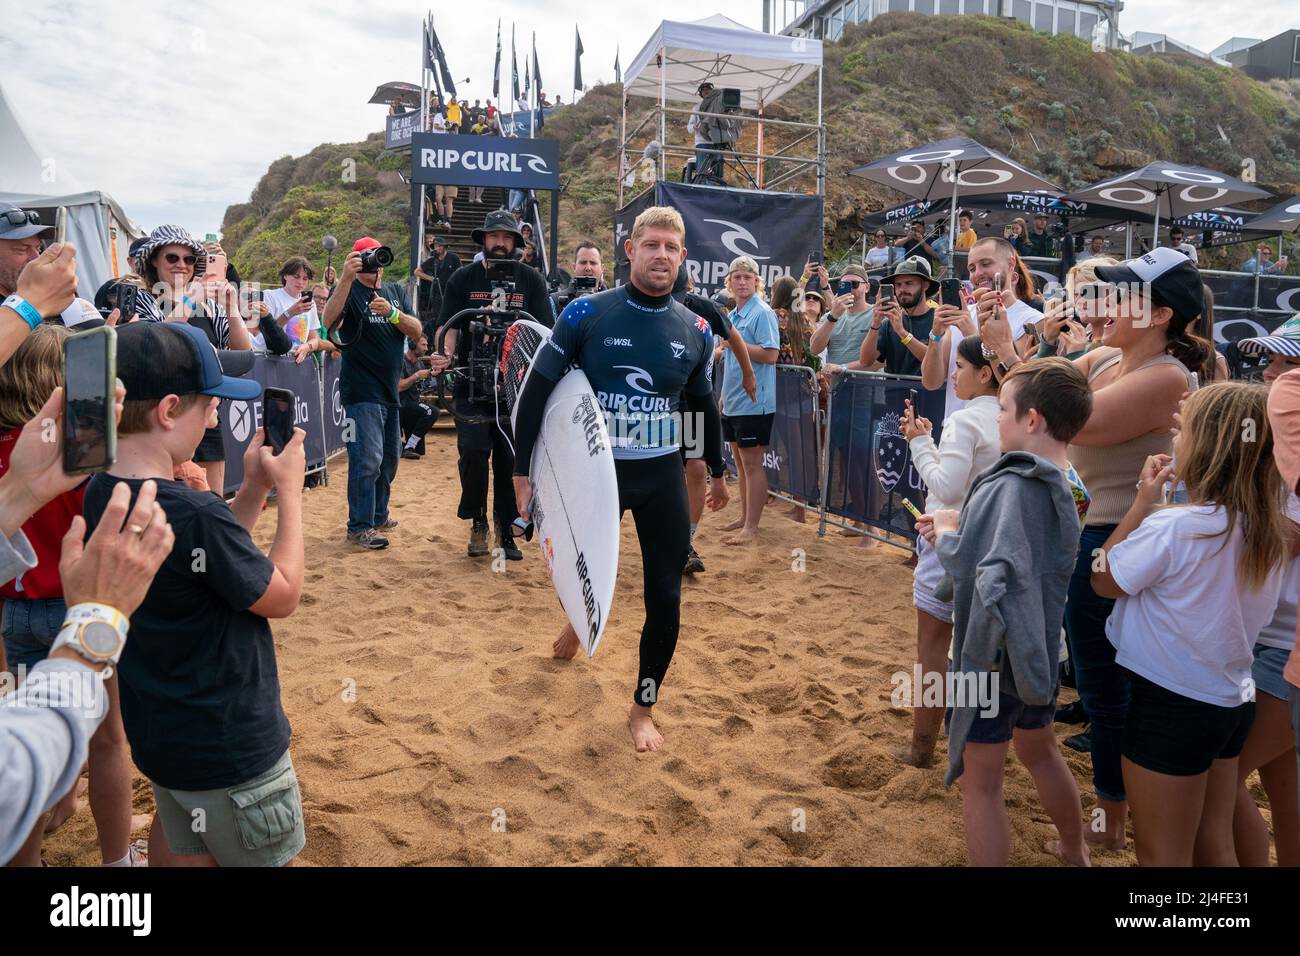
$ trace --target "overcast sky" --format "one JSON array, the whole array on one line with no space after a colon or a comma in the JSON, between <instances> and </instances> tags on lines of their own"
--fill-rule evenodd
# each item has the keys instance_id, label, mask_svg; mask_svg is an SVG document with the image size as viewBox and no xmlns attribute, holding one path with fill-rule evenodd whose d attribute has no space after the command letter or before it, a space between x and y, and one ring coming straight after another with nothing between
<instances>
[{"instance_id":1,"label":"overcast sky","mask_svg":"<svg viewBox=\"0 0 1300 956\"><path fill-rule=\"evenodd\" d=\"M383 128L384 108L366 104L376 85L393 80L420 82L420 8L400 0L373 0L336 9L320 2L232 0L182 6L147 0L126 4L65 0L56 5L0 0L0 62L7 64L0 81L38 151L85 187L110 192L142 227L176 221L198 234L217 231L227 205L245 200L271 161L286 154L300 156L322 142L352 142ZM434 22L462 97L490 97L497 18L502 19L503 86L509 83L510 26L514 22L521 61L535 30L543 83L548 94L571 98L575 23L582 32L584 80L612 81L616 45L626 68L662 18L694 19L720 12L751 27L761 27L762 0L663 0L656 4L483 0L459 5L438 0ZM1160 31L1207 51L1234 35L1268 37L1300 23L1293 0L1256 0L1226 4L1219 0L1128 0L1120 21L1123 32ZM186 20L168 15L183 10Z\"/></svg>"}]
</instances>

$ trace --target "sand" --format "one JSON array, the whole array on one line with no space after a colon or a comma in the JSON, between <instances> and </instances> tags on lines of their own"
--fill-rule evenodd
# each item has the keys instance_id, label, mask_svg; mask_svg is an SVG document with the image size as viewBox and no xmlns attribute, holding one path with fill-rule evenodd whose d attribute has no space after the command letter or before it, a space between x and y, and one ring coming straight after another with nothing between
<instances>
[{"instance_id":1,"label":"sand","mask_svg":"<svg viewBox=\"0 0 1300 956\"><path fill-rule=\"evenodd\" d=\"M655 715L667 744L658 754L635 753L624 721L635 681L642 614L639 553L631 517L624 518L619 585L607 631L595 658L556 662L549 649L564 620L534 543L520 563L467 558L468 524L455 518L458 490L454 433L442 424L431 435L425 459L400 463L391 512L400 523L387 552L362 552L345 544L346 462L338 459L328 486L305 493L307 573L302 606L292 618L274 623L284 706L293 727L292 754L303 791L308 844L298 863L330 866L451 864L961 865L966 862L959 788L944 789L941 770L905 767L890 754L910 737L910 714L891 707L892 674L911 671L915 642L910 573L898 548L864 549L832 532L819 540L813 514L803 526L768 508L756 547L725 548L719 528L738 514L737 494L723 513L707 514L695 541L708 569L684 585L681 636ZM1055 835L1025 769L1011 758L1006 779L1014 865L1055 865L1041 845ZM50 865L99 863L92 819L83 796L77 814L45 843ZM1087 757L1065 750L1090 806ZM1132 850L1093 853L1098 865L1132 865ZM152 812L150 786L136 774L135 812ZM269 544L274 516L267 514L257 532L258 543Z\"/></svg>"}]
</instances>

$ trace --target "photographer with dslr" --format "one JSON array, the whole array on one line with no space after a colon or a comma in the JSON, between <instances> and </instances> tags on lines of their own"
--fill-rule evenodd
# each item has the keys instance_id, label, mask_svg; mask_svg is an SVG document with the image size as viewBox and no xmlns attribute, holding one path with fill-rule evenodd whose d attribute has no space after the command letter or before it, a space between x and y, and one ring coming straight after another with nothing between
<instances>
[{"instance_id":1,"label":"photographer with dslr","mask_svg":"<svg viewBox=\"0 0 1300 956\"><path fill-rule=\"evenodd\" d=\"M467 551L472 558L489 554L487 511L489 464L492 470L497 541L508 560L522 560L522 554L515 545L510 530L516 511L513 477L514 461L506 409L471 402L470 380L458 374L453 394L462 493L457 517L473 522ZM525 312L545 327L554 325L546 283L538 271L512 258L525 242L514 216L504 209L488 213L481 228L472 232L473 241L483 247L484 258L457 269L447 284L439 317L440 329L462 310L491 309L501 312L504 321L512 321L516 313ZM469 368L474 336L468 329L469 317L463 317L447 329L441 351L457 369ZM473 421L488 414L500 414L499 421ZM510 277L496 280L488 271Z\"/></svg>"},{"instance_id":2,"label":"photographer with dslr","mask_svg":"<svg viewBox=\"0 0 1300 956\"><path fill-rule=\"evenodd\" d=\"M372 551L387 547L388 541L383 533L397 526L388 516L388 499L400 456L400 435L398 387L405 339L421 335L421 325L413 314L404 290L398 283L382 283L382 269L393 262L392 252L370 236L359 239L345 260L339 284L326 306L323 322L328 332L337 332L343 356L340 371L340 397L345 410L344 434L352 433L348 442L348 541Z\"/></svg>"},{"instance_id":3,"label":"photographer with dslr","mask_svg":"<svg viewBox=\"0 0 1300 956\"><path fill-rule=\"evenodd\" d=\"M552 295L552 304L555 315L559 315L568 304L575 299L605 290L603 266L599 249L592 240L584 240L577 248L572 276L569 283Z\"/></svg>"}]
</instances>

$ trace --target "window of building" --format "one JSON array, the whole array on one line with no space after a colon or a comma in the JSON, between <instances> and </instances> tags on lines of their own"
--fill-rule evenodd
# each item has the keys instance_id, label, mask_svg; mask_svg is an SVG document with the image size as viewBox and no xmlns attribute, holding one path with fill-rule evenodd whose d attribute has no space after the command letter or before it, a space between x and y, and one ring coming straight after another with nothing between
<instances>
[{"instance_id":1,"label":"window of building","mask_svg":"<svg viewBox=\"0 0 1300 956\"><path fill-rule=\"evenodd\" d=\"M987 12L986 0L963 0L963 12L967 14L982 14Z\"/></svg>"},{"instance_id":2,"label":"window of building","mask_svg":"<svg viewBox=\"0 0 1300 956\"><path fill-rule=\"evenodd\" d=\"M943 14L959 14L961 11L961 4L960 0L941 0L939 12Z\"/></svg>"},{"instance_id":3,"label":"window of building","mask_svg":"<svg viewBox=\"0 0 1300 956\"><path fill-rule=\"evenodd\" d=\"M1034 20L1033 24L1036 30L1050 34L1053 30L1054 18L1054 11L1053 7L1050 3L1038 2L1035 6Z\"/></svg>"},{"instance_id":4,"label":"window of building","mask_svg":"<svg viewBox=\"0 0 1300 956\"><path fill-rule=\"evenodd\" d=\"M909 0L889 0L889 9L891 12L898 11L907 12L910 8L910 4Z\"/></svg>"},{"instance_id":5,"label":"window of building","mask_svg":"<svg viewBox=\"0 0 1300 956\"><path fill-rule=\"evenodd\" d=\"M1031 23L1032 3L1028 0L1015 0L1013 8L1013 13L1015 18L1026 23Z\"/></svg>"},{"instance_id":6,"label":"window of building","mask_svg":"<svg viewBox=\"0 0 1300 956\"><path fill-rule=\"evenodd\" d=\"M1080 10L1079 15L1078 29L1077 32L1080 37L1090 42L1098 19L1097 15Z\"/></svg>"},{"instance_id":7,"label":"window of building","mask_svg":"<svg viewBox=\"0 0 1300 956\"><path fill-rule=\"evenodd\" d=\"M915 0L914 5L914 11L918 13L927 14L935 14L935 5L934 0Z\"/></svg>"},{"instance_id":8,"label":"window of building","mask_svg":"<svg viewBox=\"0 0 1300 956\"><path fill-rule=\"evenodd\" d=\"M1058 18L1056 32L1062 34L1074 34L1076 27L1076 11L1062 7L1058 9Z\"/></svg>"},{"instance_id":9,"label":"window of building","mask_svg":"<svg viewBox=\"0 0 1300 956\"><path fill-rule=\"evenodd\" d=\"M1295 43L1293 57L1293 63L1300 63L1300 35L1295 36Z\"/></svg>"}]
</instances>

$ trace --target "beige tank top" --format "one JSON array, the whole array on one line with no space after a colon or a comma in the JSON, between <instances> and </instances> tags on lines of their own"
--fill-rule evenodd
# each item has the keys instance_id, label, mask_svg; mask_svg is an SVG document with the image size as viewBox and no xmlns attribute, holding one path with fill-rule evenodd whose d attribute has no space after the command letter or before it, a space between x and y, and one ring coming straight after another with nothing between
<instances>
[{"instance_id":1,"label":"beige tank top","mask_svg":"<svg viewBox=\"0 0 1300 956\"><path fill-rule=\"evenodd\" d=\"M1069 456L1090 496L1091 502L1085 522L1086 526L1119 524L1136 499L1136 482L1147 457L1158 454L1172 454L1172 430L1162 432L1150 432L1116 445L1095 447L1071 444L1068 450ZM1103 373L1121 360L1121 352L1115 348L1114 354L1096 362L1087 377L1090 384ZM1164 364L1174 364L1187 376L1189 390L1192 386L1192 380L1184 365L1172 356L1166 354L1153 357L1138 368Z\"/></svg>"}]
</instances>

